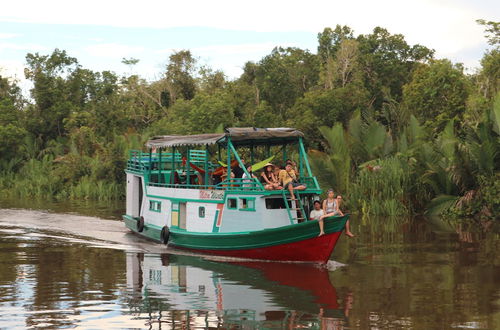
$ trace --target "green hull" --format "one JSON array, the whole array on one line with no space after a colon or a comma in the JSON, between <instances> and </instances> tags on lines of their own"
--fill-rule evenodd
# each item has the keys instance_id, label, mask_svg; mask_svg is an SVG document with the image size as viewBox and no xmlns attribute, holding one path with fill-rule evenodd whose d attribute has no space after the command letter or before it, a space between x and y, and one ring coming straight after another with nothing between
<instances>
[{"instance_id":1,"label":"green hull","mask_svg":"<svg viewBox=\"0 0 500 330\"><path fill-rule=\"evenodd\" d=\"M324 260L328 258L350 215L328 217L324 221L324 228L326 235L319 237L319 226L317 221L311 221L275 228L249 232L221 233L205 233L189 232L175 228L170 228L169 245L190 250L220 255L283 260L310 261ZM128 228L135 232L154 241L161 242L161 228L146 224L142 232L137 232L137 220L125 215L124 220ZM317 259L320 254L321 258Z\"/></svg>"},{"instance_id":2,"label":"green hull","mask_svg":"<svg viewBox=\"0 0 500 330\"><path fill-rule=\"evenodd\" d=\"M170 231L170 243L176 246L192 249L201 250L232 250L253 249L285 244L301 241L317 237L319 234L319 226L317 221L307 221L305 222L281 227L250 232L226 233L196 233L183 231L172 228ZM325 234L333 233L342 231L348 218L348 214L342 217L332 217L325 220Z\"/></svg>"},{"instance_id":3,"label":"green hull","mask_svg":"<svg viewBox=\"0 0 500 330\"><path fill-rule=\"evenodd\" d=\"M307 221L302 223L250 232L222 233L207 233L189 232L173 228L170 228L170 234L169 243L176 246L191 249L199 249L203 250L208 249L227 250L252 249L296 242L317 237L319 233L318 221ZM123 218L127 227L136 233L158 242L161 242L161 232L162 228L146 223L142 232L137 232L137 219L124 214ZM325 234L341 232L344 228L349 215L329 217L325 219Z\"/></svg>"}]
</instances>

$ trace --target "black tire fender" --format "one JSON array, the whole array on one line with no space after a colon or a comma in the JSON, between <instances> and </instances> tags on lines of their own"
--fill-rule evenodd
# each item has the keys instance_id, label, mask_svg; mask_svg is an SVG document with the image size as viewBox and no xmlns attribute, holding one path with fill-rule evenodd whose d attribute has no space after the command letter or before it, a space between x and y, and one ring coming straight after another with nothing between
<instances>
[{"instance_id":1,"label":"black tire fender","mask_svg":"<svg viewBox=\"0 0 500 330\"><path fill-rule=\"evenodd\" d=\"M137 230L138 232L142 232L144 228L144 218L142 215L139 220L137 222Z\"/></svg>"},{"instance_id":2,"label":"black tire fender","mask_svg":"<svg viewBox=\"0 0 500 330\"><path fill-rule=\"evenodd\" d=\"M161 241L163 244L167 244L169 239L170 232L168 226L164 226L162 229L160 237Z\"/></svg>"}]
</instances>

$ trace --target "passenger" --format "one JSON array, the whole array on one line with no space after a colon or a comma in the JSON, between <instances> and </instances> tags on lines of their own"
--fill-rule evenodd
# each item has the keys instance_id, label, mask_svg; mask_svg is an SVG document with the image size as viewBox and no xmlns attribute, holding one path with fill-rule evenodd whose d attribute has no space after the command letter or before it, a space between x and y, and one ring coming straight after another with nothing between
<instances>
[{"instance_id":1,"label":"passenger","mask_svg":"<svg viewBox=\"0 0 500 330\"><path fill-rule=\"evenodd\" d=\"M296 173L293 169L293 164L291 161L286 163L285 169L280 171L279 176L279 181L281 185L282 183L283 188L289 190L292 200L295 200L294 190L304 190L307 188L305 184L298 182Z\"/></svg>"},{"instance_id":2,"label":"passenger","mask_svg":"<svg viewBox=\"0 0 500 330\"><path fill-rule=\"evenodd\" d=\"M239 163L232 169L235 178L242 178L243 174L244 174L244 170L240 167ZM244 166L245 165L245 161L242 157L241 162Z\"/></svg>"},{"instance_id":3,"label":"passenger","mask_svg":"<svg viewBox=\"0 0 500 330\"><path fill-rule=\"evenodd\" d=\"M321 207L321 203L319 200L315 200L313 204L314 209L310 212L310 220L319 220L319 219L324 213L323 209Z\"/></svg>"},{"instance_id":4,"label":"passenger","mask_svg":"<svg viewBox=\"0 0 500 330\"><path fill-rule=\"evenodd\" d=\"M339 208L339 205L338 200L335 196L333 189L329 189L327 193L327 197L328 198L323 201L323 210L325 214L320 217L320 220L323 220L324 218L334 216L336 215L345 216ZM354 237L354 235L350 232L349 219L346 223L346 232L345 230L346 235L350 237Z\"/></svg>"},{"instance_id":5,"label":"passenger","mask_svg":"<svg viewBox=\"0 0 500 330\"><path fill-rule=\"evenodd\" d=\"M279 184L278 180L274 173L275 171L275 166L271 163L267 163L264 168L264 171L261 173L260 180L266 190L281 190L284 188L279 185Z\"/></svg>"},{"instance_id":6,"label":"passenger","mask_svg":"<svg viewBox=\"0 0 500 330\"><path fill-rule=\"evenodd\" d=\"M198 172L196 172L197 182L198 185L202 185L204 184L204 180L202 175Z\"/></svg>"},{"instance_id":7,"label":"passenger","mask_svg":"<svg viewBox=\"0 0 500 330\"><path fill-rule=\"evenodd\" d=\"M319 222L320 233L319 236L321 236L325 234L324 232L324 228L323 219L320 219L324 212L321 207L321 202L317 200L313 202L314 209L310 212L310 216L309 219L312 220L318 220Z\"/></svg>"},{"instance_id":8,"label":"passenger","mask_svg":"<svg viewBox=\"0 0 500 330\"><path fill-rule=\"evenodd\" d=\"M277 180L278 184L280 184L279 179L279 174L282 169L278 166L275 166L274 169L274 175Z\"/></svg>"},{"instance_id":9,"label":"passenger","mask_svg":"<svg viewBox=\"0 0 500 330\"><path fill-rule=\"evenodd\" d=\"M242 181L244 182L248 182L250 184L243 184L242 187L246 187L249 188L253 186L252 182L254 181L250 179L249 178L246 173L243 173L242 178L243 179L247 179ZM248 174L249 172L250 178L258 179L257 178L253 173L252 170L252 166L249 166L247 169Z\"/></svg>"},{"instance_id":10,"label":"passenger","mask_svg":"<svg viewBox=\"0 0 500 330\"><path fill-rule=\"evenodd\" d=\"M299 173L299 171L298 171L296 163L292 160L291 159L287 159L285 162L285 164L290 163L292 165L292 169L296 172L294 173Z\"/></svg>"},{"instance_id":11,"label":"passenger","mask_svg":"<svg viewBox=\"0 0 500 330\"><path fill-rule=\"evenodd\" d=\"M327 192L327 197L323 202L323 203L322 207L324 212L324 216L322 217L326 217L333 216L339 214L343 216L341 212L338 208L337 200L334 193L333 189L329 189Z\"/></svg>"},{"instance_id":12,"label":"passenger","mask_svg":"<svg viewBox=\"0 0 500 330\"><path fill-rule=\"evenodd\" d=\"M223 174L219 175L213 175L213 184L216 185L222 182L222 176Z\"/></svg>"},{"instance_id":13,"label":"passenger","mask_svg":"<svg viewBox=\"0 0 500 330\"><path fill-rule=\"evenodd\" d=\"M226 181L227 177L227 169L224 169L222 174L221 177L221 181L222 179L221 183L225 181ZM234 178L234 174L231 170L230 175L230 179L233 179ZM220 186L222 187L228 187L228 185L226 184L222 185Z\"/></svg>"},{"instance_id":14,"label":"passenger","mask_svg":"<svg viewBox=\"0 0 500 330\"><path fill-rule=\"evenodd\" d=\"M350 220L347 220L345 228L345 234L351 238L355 236L350 230ZM337 205L340 212L341 212L340 209L342 203L342 199L343 200L341 195L337 195L336 200L337 198Z\"/></svg>"}]
</instances>

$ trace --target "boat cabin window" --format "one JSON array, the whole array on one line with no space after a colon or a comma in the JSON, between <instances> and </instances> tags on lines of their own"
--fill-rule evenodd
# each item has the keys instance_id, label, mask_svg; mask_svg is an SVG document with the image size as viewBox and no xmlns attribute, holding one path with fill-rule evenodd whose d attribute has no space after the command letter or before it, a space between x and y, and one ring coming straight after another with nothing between
<instances>
[{"instance_id":1,"label":"boat cabin window","mask_svg":"<svg viewBox=\"0 0 500 330\"><path fill-rule=\"evenodd\" d=\"M243 211L255 211L255 198L240 198L240 205L239 209Z\"/></svg>"},{"instance_id":2,"label":"boat cabin window","mask_svg":"<svg viewBox=\"0 0 500 330\"><path fill-rule=\"evenodd\" d=\"M201 206L199 208L199 218L204 218L205 216L205 207Z\"/></svg>"},{"instance_id":3,"label":"boat cabin window","mask_svg":"<svg viewBox=\"0 0 500 330\"><path fill-rule=\"evenodd\" d=\"M150 211L159 212L161 212L161 202L159 201L155 201L151 200L149 204L150 205L149 208Z\"/></svg>"},{"instance_id":4,"label":"boat cabin window","mask_svg":"<svg viewBox=\"0 0 500 330\"><path fill-rule=\"evenodd\" d=\"M267 198L265 199L266 209L284 209L286 208L284 199L282 198Z\"/></svg>"},{"instance_id":5,"label":"boat cabin window","mask_svg":"<svg viewBox=\"0 0 500 330\"><path fill-rule=\"evenodd\" d=\"M237 199L235 198L229 198L227 202L227 205L228 209L237 209Z\"/></svg>"}]
</instances>

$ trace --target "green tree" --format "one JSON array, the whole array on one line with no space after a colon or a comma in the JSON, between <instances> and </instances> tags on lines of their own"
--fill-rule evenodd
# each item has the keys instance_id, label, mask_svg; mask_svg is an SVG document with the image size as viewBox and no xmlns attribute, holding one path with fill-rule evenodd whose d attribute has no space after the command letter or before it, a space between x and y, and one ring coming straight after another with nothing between
<instances>
[{"instance_id":1,"label":"green tree","mask_svg":"<svg viewBox=\"0 0 500 330\"><path fill-rule=\"evenodd\" d=\"M436 60L427 65L421 65L414 73L412 79L404 88L403 102L405 106L423 122L428 127L437 132L441 131L449 120L453 119L460 120L462 119L470 89L469 83L463 72L463 68L461 65L453 64L448 60Z\"/></svg>"},{"instance_id":2,"label":"green tree","mask_svg":"<svg viewBox=\"0 0 500 330\"><path fill-rule=\"evenodd\" d=\"M169 92L171 105L178 99L181 98L185 100L190 100L195 97L196 87L196 81L194 75L196 71L196 60L189 50L181 50L170 55L165 75L166 85Z\"/></svg>"},{"instance_id":3,"label":"green tree","mask_svg":"<svg viewBox=\"0 0 500 330\"><path fill-rule=\"evenodd\" d=\"M5 78L0 75L0 149L0 169L5 166L6 163L15 158L19 158L20 150L19 150L26 132L21 125L22 112L21 111L22 102L19 88L7 78Z\"/></svg>"},{"instance_id":4,"label":"green tree","mask_svg":"<svg viewBox=\"0 0 500 330\"><path fill-rule=\"evenodd\" d=\"M500 22L491 21L487 21L483 19L479 19L475 21L481 25L485 27L485 34L487 38L490 45L496 46L500 45Z\"/></svg>"},{"instance_id":5,"label":"green tree","mask_svg":"<svg viewBox=\"0 0 500 330\"><path fill-rule=\"evenodd\" d=\"M434 51L418 44L411 46L407 43L403 35L399 34L391 34L385 29L380 27L376 27L371 34L363 35L359 35L356 40L358 41L360 56L359 58L360 64L364 71L365 87L371 92L373 99L373 105L376 109L380 109L383 103L388 97L397 101L401 101L402 91L403 86L410 81L414 69L418 67L420 63L426 62L432 58Z\"/></svg>"},{"instance_id":6,"label":"green tree","mask_svg":"<svg viewBox=\"0 0 500 330\"><path fill-rule=\"evenodd\" d=\"M284 48L278 47L273 50L271 54L264 57L259 63L255 73L255 77L259 92L259 100L265 100L272 108L275 113L280 115L283 121L287 119L287 111L295 102L300 97L312 87L316 85L318 80L318 72L319 68L316 56L307 51L296 48Z\"/></svg>"},{"instance_id":7,"label":"green tree","mask_svg":"<svg viewBox=\"0 0 500 330\"><path fill-rule=\"evenodd\" d=\"M28 108L27 124L27 128L31 133L40 138L45 143L49 140L66 134L63 123L64 118L68 116L72 109L79 100L74 101L69 92L69 87L67 83L66 77L72 73L78 66L77 59L67 55L66 51L61 51L57 49L50 55L27 54L26 58L27 64L27 68L25 68L25 76L33 82L33 87L31 90L31 95L35 103Z\"/></svg>"}]
</instances>

